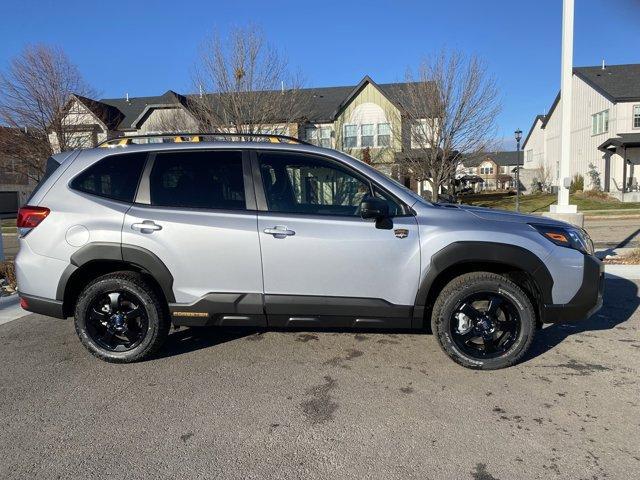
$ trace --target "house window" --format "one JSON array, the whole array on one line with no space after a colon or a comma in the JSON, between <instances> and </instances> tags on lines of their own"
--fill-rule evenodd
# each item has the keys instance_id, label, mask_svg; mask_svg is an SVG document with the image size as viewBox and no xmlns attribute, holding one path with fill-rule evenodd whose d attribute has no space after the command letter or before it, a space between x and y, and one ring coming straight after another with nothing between
<instances>
[{"instance_id":1,"label":"house window","mask_svg":"<svg viewBox=\"0 0 640 480\"><path fill-rule=\"evenodd\" d=\"M365 148L366 147L374 147L374 124L362 124L361 127L361 147Z\"/></svg>"},{"instance_id":2,"label":"house window","mask_svg":"<svg viewBox=\"0 0 640 480\"><path fill-rule=\"evenodd\" d=\"M485 166L480 168L480 173L484 175L494 174L494 170L492 166Z\"/></svg>"},{"instance_id":3,"label":"house window","mask_svg":"<svg viewBox=\"0 0 640 480\"><path fill-rule=\"evenodd\" d=\"M412 148L417 148L424 147L427 140L426 129L426 122L419 122L412 125L411 130L411 142Z\"/></svg>"},{"instance_id":4,"label":"house window","mask_svg":"<svg viewBox=\"0 0 640 480\"><path fill-rule=\"evenodd\" d=\"M317 145L318 137L318 129L315 127L308 127L306 128L305 129L305 137L306 141L315 145Z\"/></svg>"},{"instance_id":5,"label":"house window","mask_svg":"<svg viewBox=\"0 0 640 480\"><path fill-rule=\"evenodd\" d=\"M634 106L633 115L633 128L640 128L640 105L636 105Z\"/></svg>"},{"instance_id":6,"label":"house window","mask_svg":"<svg viewBox=\"0 0 640 480\"><path fill-rule=\"evenodd\" d=\"M377 125L377 147L385 147L390 145L390 123L381 123Z\"/></svg>"},{"instance_id":7,"label":"house window","mask_svg":"<svg viewBox=\"0 0 640 480\"><path fill-rule=\"evenodd\" d=\"M344 148L357 148L357 125L344 125Z\"/></svg>"},{"instance_id":8,"label":"house window","mask_svg":"<svg viewBox=\"0 0 640 480\"><path fill-rule=\"evenodd\" d=\"M330 148L332 147L331 134L332 132L330 127L322 127L318 130L320 130L320 134L319 143L321 147Z\"/></svg>"},{"instance_id":9,"label":"house window","mask_svg":"<svg viewBox=\"0 0 640 480\"><path fill-rule=\"evenodd\" d=\"M526 151L526 162L530 162L533 161L533 149L530 149Z\"/></svg>"},{"instance_id":10,"label":"house window","mask_svg":"<svg viewBox=\"0 0 640 480\"><path fill-rule=\"evenodd\" d=\"M592 115L592 135L596 135L608 132L609 128L609 110L605 110L603 111Z\"/></svg>"}]
</instances>

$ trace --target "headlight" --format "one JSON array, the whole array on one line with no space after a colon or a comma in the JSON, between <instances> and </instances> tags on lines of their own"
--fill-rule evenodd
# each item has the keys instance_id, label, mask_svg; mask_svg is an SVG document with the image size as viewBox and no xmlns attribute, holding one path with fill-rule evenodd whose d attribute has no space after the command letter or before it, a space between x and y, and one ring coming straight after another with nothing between
<instances>
[{"instance_id":1,"label":"headlight","mask_svg":"<svg viewBox=\"0 0 640 480\"><path fill-rule=\"evenodd\" d=\"M564 227L540 224L529 224L546 238L557 245L577 250L589 255L594 254L594 247L591 239L585 230L577 227Z\"/></svg>"}]
</instances>

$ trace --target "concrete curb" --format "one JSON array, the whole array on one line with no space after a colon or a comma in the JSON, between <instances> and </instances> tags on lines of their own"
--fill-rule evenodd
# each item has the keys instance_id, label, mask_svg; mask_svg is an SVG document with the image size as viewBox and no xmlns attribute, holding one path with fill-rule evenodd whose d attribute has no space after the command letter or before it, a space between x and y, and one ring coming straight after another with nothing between
<instances>
[{"instance_id":1,"label":"concrete curb","mask_svg":"<svg viewBox=\"0 0 640 480\"><path fill-rule=\"evenodd\" d=\"M631 280L640 280L640 265L625 265L605 264L605 275L609 278L617 278L615 277Z\"/></svg>"},{"instance_id":2,"label":"concrete curb","mask_svg":"<svg viewBox=\"0 0 640 480\"><path fill-rule=\"evenodd\" d=\"M0 325L7 323L22 317L30 314L31 313L22 309L19 304L19 298L17 294L14 294L9 296L0 298Z\"/></svg>"}]
</instances>

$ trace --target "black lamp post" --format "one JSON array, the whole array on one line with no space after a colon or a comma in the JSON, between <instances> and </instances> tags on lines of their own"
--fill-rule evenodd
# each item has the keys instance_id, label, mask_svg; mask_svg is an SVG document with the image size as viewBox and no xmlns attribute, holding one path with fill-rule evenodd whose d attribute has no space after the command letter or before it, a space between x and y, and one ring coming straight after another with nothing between
<instances>
[{"instance_id":1,"label":"black lamp post","mask_svg":"<svg viewBox=\"0 0 640 480\"><path fill-rule=\"evenodd\" d=\"M522 136L522 131L518 128L515 132L515 138L517 143L516 172L516 181L515 179L516 187L516 212L519 212L520 183L519 179L520 161L520 143Z\"/></svg>"}]
</instances>

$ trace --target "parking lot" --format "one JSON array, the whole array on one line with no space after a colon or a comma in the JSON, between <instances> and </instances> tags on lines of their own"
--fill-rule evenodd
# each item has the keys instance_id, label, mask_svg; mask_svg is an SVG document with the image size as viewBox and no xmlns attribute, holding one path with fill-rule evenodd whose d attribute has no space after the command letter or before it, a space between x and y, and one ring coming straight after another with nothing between
<instances>
[{"instance_id":1,"label":"parking lot","mask_svg":"<svg viewBox=\"0 0 640 480\"><path fill-rule=\"evenodd\" d=\"M572 326L552 325L539 332L531 355L521 365L495 372L470 371L457 366L442 354L431 335L394 332L283 332L194 330L184 329L174 332L160 357L135 365L108 365L90 356L77 341L71 322L30 315L0 326L0 412L1 478L456 478L482 480L520 478L633 478L640 469L640 336L639 283L620 279L607 281L605 308L589 320Z\"/></svg>"}]
</instances>

